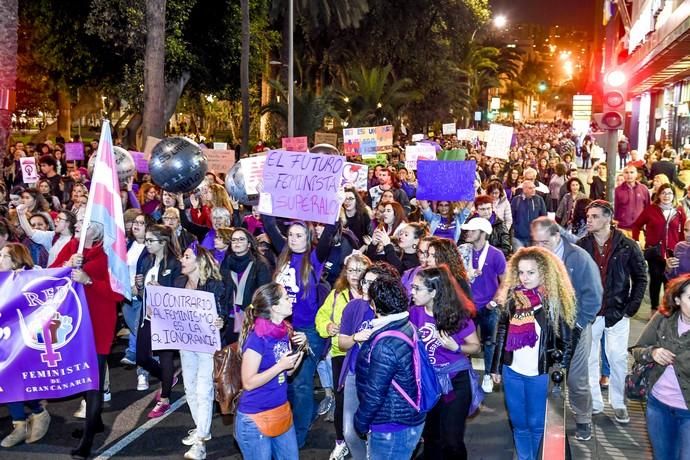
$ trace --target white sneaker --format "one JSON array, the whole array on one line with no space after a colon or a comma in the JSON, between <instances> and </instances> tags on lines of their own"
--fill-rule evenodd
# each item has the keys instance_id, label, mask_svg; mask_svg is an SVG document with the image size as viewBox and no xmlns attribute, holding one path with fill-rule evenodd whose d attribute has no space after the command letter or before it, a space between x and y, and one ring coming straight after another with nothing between
<instances>
[{"instance_id":1,"label":"white sneaker","mask_svg":"<svg viewBox=\"0 0 690 460\"><path fill-rule=\"evenodd\" d=\"M211 439L212 439L211 433L202 439L199 439L197 436L196 429L192 429L188 431L188 435L182 440L182 444L189 446L190 446L194 445L197 441L199 441L205 442Z\"/></svg>"},{"instance_id":2,"label":"white sneaker","mask_svg":"<svg viewBox=\"0 0 690 460\"><path fill-rule=\"evenodd\" d=\"M82 419L86 418L86 401L82 398L79 409L73 413L74 417Z\"/></svg>"},{"instance_id":3,"label":"white sneaker","mask_svg":"<svg viewBox=\"0 0 690 460\"><path fill-rule=\"evenodd\" d=\"M105 389L103 395L103 402L110 402L112 398L112 395L110 389Z\"/></svg>"},{"instance_id":4,"label":"white sneaker","mask_svg":"<svg viewBox=\"0 0 690 460\"><path fill-rule=\"evenodd\" d=\"M149 384L147 375L141 374L137 376L137 385L136 389L139 391L144 391L149 389Z\"/></svg>"},{"instance_id":5,"label":"white sneaker","mask_svg":"<svg viewBox=\"0 0 690 460\"><path fill-rule=\"evenodd\" d=\"M335 449L330 453L329 460L344 460L347 456L349 454L349 450L346 443L344 441L340 443L336 442Z\"/></svg>"},{"instance_id":6,"label":"white sneaker","mask_svg":"<svg viewBox=\"0 0 690 460\"><path fill-rule=\"evenodd\" d=\"M192 446L184 455L184 459L197 460L202 460L206 459L206 453L205 444L202 442L195 442Z\"/></svg>"},{"instance_id":7,"label":"white sneaker","mask_svg":"<svg viewBox=\"0 0 690 460\"><path fill-rule=\"evenodd\" d=\"M492 393L494 388L494 383L490 375L486 374L488 375L484 375L481 386L483 391L486 393Z\"/></svg>"}]
</instances>

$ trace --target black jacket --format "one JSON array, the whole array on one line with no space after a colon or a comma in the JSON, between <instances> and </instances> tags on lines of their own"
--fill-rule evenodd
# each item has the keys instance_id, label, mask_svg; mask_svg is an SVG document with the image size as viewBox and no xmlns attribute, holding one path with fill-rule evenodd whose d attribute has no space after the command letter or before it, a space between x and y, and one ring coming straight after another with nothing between
<instances>
[{"instance_id":1,"label":"black jacket","mask_svg":"<svg viewBox=\"0 0 690 460\"><path fill-rule=\"evenodd\" d=\"M160 264L157 279L159 285L169 287L175 287L175 280L181 275L181 266L179 260L169 253L168 257ZM141 256L137 265L137 273L146 276L147 272L154 266L155 258L154 254L146 253Z\"/></svg>"},{"instance_id":2,"label":"black jacket","mask_svg":"<svg viewBox=\"0 0 690 460\"><path fill-rule=\"evenodd\" d=\"M272 275L271 269L267 261L262 257L253 260L253 264L249 272L241 304L242 309L246 308L251 302L252 297L255 291L261 286L270 282ZM249 254L241 257L235 256L228 250L221 264L220 269L225 289L225 297L228 308L232 308L236 287L231 276L232 271L237 273L244 270L248 264L249 258Z\"/></svg>"},{"instance_id":3,"label":"black jacket","mask_svg":"<svg viewBox=\"0 0 690 460\"><path fill-rule=\"evenodd\" d=\"M547 373L554 362L553 352L559 350L563 353L564 359L569 361L570 349L570 329L564 322L558 321L559 335L557 335L552 321L548 319L544 306L535 312L535 318L541 329L541 334L538 342L539 350L539 355L538 371L540 375ZM512 365L513 352L505 351L505 345L510 321L515 309L514 301L510 298L505 309L500 310L498 322L495 331L495 347L491 373L500 374L501 364Z\"/></svg>"},{"instance_id":4,"label":"black jacket","mask_svg":"<svg viewBox=\"0 0 690 460\"><path fill-rule=\"evenodd\" d=\"M670 182L681 188L685 189L685 184L678 179L677 170L676 166L673 161L665 160L660 160L653 163L651 167L651 178L659 174L665 174L668 178Z\"/></svg>"},{"instance_id":5,"label":"black jacket","mask_svg":"<svg viewBox=\"0 0 690 460\"><path fill-rule=\"evenodd\" d=\"M637 243L624 235L618 229L613 229L613 246L611 256L607 267L601 315L605 316L605 326L610 328L626 315L632 318L637 312L643 299L648 282L646 266L642 252ZM589 234L579 240L577 244L593 257L596 243L593 235Z\"/></svg>"}]
</instances>

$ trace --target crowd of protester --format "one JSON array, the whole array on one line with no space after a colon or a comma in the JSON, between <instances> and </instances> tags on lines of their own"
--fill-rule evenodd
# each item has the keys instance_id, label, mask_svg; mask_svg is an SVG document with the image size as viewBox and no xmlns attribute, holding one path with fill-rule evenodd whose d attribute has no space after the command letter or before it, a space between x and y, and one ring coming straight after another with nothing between
<instances>
[{"instance_id":1,"label":"crowd of protester","mask_svg":"<svg viewBox=\"0 0 690 460\"><path fill-rule=\"evenodd\" d=\"M128 181L121 191L133 298L125 300L109 289L101 225L88 226L84 253L76 252L89 191L89 173L84 162L66 161L62 143L14 144L4 159L0 198L0 271L71 266L73 281L84 284L95 331L101 389L87 393L74 415L86 420L73 458L89 458L96 435L103 431L102 402L111 398L107 362L117 329L126 328L128 342L120 363L133 369L131 385L144 392L154 383L161 385L148 418L160 418L171 408L172 389L181 377L192 417L191 428L183 440L186 459L205 459L214 411L213 356L205 353L151 349L151 316L143 298L147 284L201 290L214 294L223 345L237 343L242 353L242 385L233 432L245 459L298 458L316 416L325 415L333 424L335 443L329 459L468 458L464 435L467 419L481 411L482 396L502 386L518 459L536 459L542 441L550 371L555 364L565 370L570 405L576 421L575 438L586 442L592 437L592 419L609 403L619 424L629 424L624 388L628 365L630 321L641 306L648 285L653 316L632 352L637 362L654 363L646 421L656 459L681 458L689 452L690 440L682 425L688 416L690 361L685 359L690 321L690 199L685 197L690 148L678 153L668 145L655 144L642 154L630 149L624 137L618 144L621 168L611 202L607 200L607 165L592 135L576 136L566 122L516 126L513 145L504 159L485 156L485 143L445 138L432 139L438 149L466 149L466 159L476 160L475 199L461 202L417 200L415 171L404 167L405 138L398 139L387 164L370 167L367 191L346 186L339 220L327 225L271 217L237 202L224 190L223 176L210 173L196 192L178 195L162 190L145 174ZM49 430L50 414L44 401L9 403L13 429L2 441L2 448L39 441ZM437 403L423 410L419 404L428 388L418 386L415 375L425 362L432 367L441 392ZM35 156L42 178L35 184L24 184L18 162L22 156ZM480 376L472 367L471 356L482 354L485 369ZM315 375L326 393L322 401L315 401ZM97 141L87 144L87 156L98 148ZM603 401L602 388L608 388L608 401Z\"/></svg>"}]
</instances>

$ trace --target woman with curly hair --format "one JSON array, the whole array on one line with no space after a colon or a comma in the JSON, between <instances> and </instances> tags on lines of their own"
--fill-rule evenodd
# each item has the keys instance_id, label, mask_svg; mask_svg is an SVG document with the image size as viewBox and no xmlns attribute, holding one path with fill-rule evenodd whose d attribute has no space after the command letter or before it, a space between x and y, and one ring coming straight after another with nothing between
<instances>
[{"instance_id":1,"label":"woman with curly hair","mask_svg":"<svg viewBox=\"0 0 690 460\"><path fill-rule=\"evenodd\" d=\"M479 351L480 344L472 317L475 313L474 304L465 296L446 265L441 265L436 268L430 268L420 271L415 278L411 288L413 301L416 306L410 309L410 322L416 326L441 384L444 395L427 415L423 436L425 441L424 458L435 459L467 459L467 450L464 442L465 422L470 410L474 392L479 391L477 378L468 355Z\"/></svg>"},{"instance_id":2,"label":"woman with curly hair","mask_svg":"<svg viewBox=\"0 0 690 460\"><path fill-rule=\"evenodd\" d=\"M663 301L657 313L650 319L637 342L631 349L635 362L654 365L649 372L646 412L647 428L655 459L676 459L687 458L690 448L690 440L685 429L690 412L690 394L687 390L690 379L690 334L686 333L690 330L690 274L684 274L670 281L665 292Z\"/></svg>"},{"instance_id":3,"label":"woman with curly hair","mask_svg":"<svg viewBox=\"0 0 690 460\"><path fill-rule=\"evenodd\" d=\"M455 280L468 298L473 299L468 281L468 276L457 247L452 241L444 238L438 238L429 243L426 255L426 266L430 268L438 267L443 264L447 265L451 272L454 276Z\"/></svg>"},{"instance_id":4,"label":"woman with curly hair","mask_svg":"<svg viewBox=\"0 0 690 460\"><path fill-rule=\"evenodd\" d=\"M518 460L536 460L544 430L544 420L548 388L548 372L553 362L553 352L559 348L566 357L569 353L569 344L566 337L575 323L576 305L574 290L565 266L555 255L545 249L537 247L519 249L510 259L504 280L498 294L499 304L503 305L496 331L496 345L491 372L494 383L500 383L503 379L506 408L513 427L513 436Z\"/></svg>"}]
</instances>

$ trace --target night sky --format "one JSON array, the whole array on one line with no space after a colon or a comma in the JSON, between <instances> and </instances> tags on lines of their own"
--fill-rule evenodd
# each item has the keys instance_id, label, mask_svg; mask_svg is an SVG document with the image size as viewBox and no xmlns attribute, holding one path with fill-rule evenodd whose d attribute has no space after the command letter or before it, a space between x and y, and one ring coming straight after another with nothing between
<instances>
[{"instance_id":1,"label":"night sky","mask_svg":"<svg viewBox=\"0 0 690 460\"><path fill-rule=\"evenodd\" d=\"M594 23L594 12L595 0L489 0L494 14L504 14L509 22L530 23L536 23L548 25L555 25L574 26L592 31Z\"/></svg>"}]
</instances>

